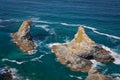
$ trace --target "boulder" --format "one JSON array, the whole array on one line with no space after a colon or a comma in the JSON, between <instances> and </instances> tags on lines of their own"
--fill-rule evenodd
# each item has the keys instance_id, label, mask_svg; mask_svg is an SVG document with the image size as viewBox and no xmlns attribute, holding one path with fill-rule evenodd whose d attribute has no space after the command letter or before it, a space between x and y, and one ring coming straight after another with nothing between
<instances>
[{"instance_id":1,"label":"boulder","mask_svg":"<svg viewBox=\"0 0 120 80\"><path fill-rule=\"evenodd\" d=\"M117 80L115 79L110 76L106 76L102 74L100 74L96 68L94 68L90 70L88 74L88 78L87 76L86 80Z\"/></svg>"},{"instance_id":2,"label":"boulder","mask_svg":"<svg viewBox=\"0 0 120 80\"><path fill-rule=\"evenodd\" d=\"M13 38L15 42L20 48L21 49L25 52L31 51L31 50L35 49L35 45L30 34L30 24L33 22L30 20L26 20L28 21L24 21L20 27L18 31L12 34L12 38Z\"/></svg>"},{"instance_id":3,"label":"boulder","mask_svg":"<svg viewBox=\"0 0 120 80\"><path fill-rule=\"evenodd\" d=\"M109 54L110 52L102 48L103 47L97 44L92 40L89 37L85 32L84 28L82 26L80 27L79 27L78 31L75 36L73 40L68 43L56 45L53 45L52 48L53 53L56 53L54 54L58 57L57 58L61 63L66 65L72 69L72 70L77 71L83 71L88 72L91 68L92 62L90 62L91 59L95 59L96 61L103 62L110 62L114 61L114 58Z\"/></svg>"}]
</instances>

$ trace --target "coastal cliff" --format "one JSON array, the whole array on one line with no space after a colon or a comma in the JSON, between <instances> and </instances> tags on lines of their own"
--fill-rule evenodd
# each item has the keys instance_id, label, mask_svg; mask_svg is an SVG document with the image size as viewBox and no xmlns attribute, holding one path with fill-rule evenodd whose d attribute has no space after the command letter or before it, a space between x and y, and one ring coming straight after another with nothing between
<instances>
[{"instance_id":1,"label":"coastal cliff","mask_svg":"<svg viewBox=\"0 0 120 80\"><path fill-rule=\"evenodd\" d=\"M57 57L58 60L63 64L64 64L70 68L71 68L71 70L75 71L79 71L88 72L91 68L93 63L89 60L94 59L99 62L105 63L109 62L113 62L114 60L114 58L108 53L111 53L103 48L102 47L102 46L96 43L91 39L89 37L85 32L84 28L82 26L80 27L79 27L78 31L75 35L74 39L71 42L63 44L55 45L54 45L51 47L53 52L54 52Z\"/></svg>"},{"instance_id":2,"label":"coastal cliff","mask_svg":"<svg viewBox=\"0 0 120 80\"><path fill-rule=\"evenodd\" d=\"M26 20L28 21L24 21L20 27L18 31L19 32L16 32L12 34L12 38L13 38L15 42L20 48L21 49L25 52L31 51L31 50L35 49L35 45L30 34L30 24L33 22L30 20Z\"/></svg>"}]
</instances>

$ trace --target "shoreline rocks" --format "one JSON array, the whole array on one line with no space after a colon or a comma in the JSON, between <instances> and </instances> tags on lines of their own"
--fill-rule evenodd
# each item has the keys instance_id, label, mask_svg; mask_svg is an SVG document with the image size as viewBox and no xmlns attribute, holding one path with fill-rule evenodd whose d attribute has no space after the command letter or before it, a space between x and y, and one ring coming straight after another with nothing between
<instances>
[{"instance_id":1,"label":"shoreline rocks","mask_svg":"<svg viewBox=\"0 0 120 80\"><path fill-rule=\"evenodd\" d=\"M63 44L55 45L54 45L51 47L53 52L53 54L54 52L56 56L59 61L63 64L70 68L71 70L78 71L88 72L91 68L92 66L92 62L89 60L93 59L97 60L96 61L104 63L113 62L114 60L114 58L109 54L110 52L106 50L101 46L93 41L94 40L91 40L87 34L86 34L84 29L83 27L79 27L78 31L75 36L74 38L71 42Z\"/></svg>"},{"instance_id":2,"label":"shoreline rocks","mask_svg":"<svg viewBox=\"0 0 120 80\"><path fill-rule=\"evenodd\" d=\"M7 69L3 69L0 73L0 80L20 80L18 78L14 77L12 71L11 70L6 68Z\"/></svg>"},{"instance_id":3,"label":"shoreline rocks","mask_svg":"<svg viewBox=\"0 0 120 80\"><path fill-rule=\"evenodd\" d=\"M17 45L21 48L20 49L24 51L25 52L27 52L35 49L35 45L32 39L32 36L30 34L30 24L33 22L30 20L26 20L28 21L24 21L20 27L18 31L12 34L12 38L13 38L16 44Z\"/></svg>"},{"instance_id":4,"label":"shoreline rocks","mask_svg":"<svg viewBox=\"0 0 120 80\"><path fill-rule=\"evenodd\" d=\"M100 74L96 68L94 68L90 70L86 79L87 80L117 80L115 79L110 76L106 76L102 74Z\"/></svg>"}]
</instances>

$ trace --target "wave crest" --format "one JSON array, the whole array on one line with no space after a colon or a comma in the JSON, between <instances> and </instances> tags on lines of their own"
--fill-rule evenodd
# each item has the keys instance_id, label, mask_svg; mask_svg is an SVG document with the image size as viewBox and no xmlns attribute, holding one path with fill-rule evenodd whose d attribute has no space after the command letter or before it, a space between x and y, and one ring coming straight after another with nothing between
<instances>
[{"instance_id":1,"label":"wave crest","mask_svg":"<svg viewBox=\"0 0 120 80\"><path fill-rule=\"evenodd\" d=\"M72 24L64 23L60 23L61 25L68 26L83 26L85 28L89 29L98 34L101 35L111 38L117 39L120 40L120 37L113 35L109 35L111 34L104 33L97 31L97 29L93 27L83 25L79 24Z\"/></svg>"},{"instance_id":2,"label":"wave crest","mask_svg":"<svg viewBox=\"0 0 120 80\"><path fill-rule=\"evenodd\" d=\"M28 61L22 61L12 60L5 58L1 60L4 62L6 61L11 62L12 62L20 65Z\"/></svg>"}]
</instances>

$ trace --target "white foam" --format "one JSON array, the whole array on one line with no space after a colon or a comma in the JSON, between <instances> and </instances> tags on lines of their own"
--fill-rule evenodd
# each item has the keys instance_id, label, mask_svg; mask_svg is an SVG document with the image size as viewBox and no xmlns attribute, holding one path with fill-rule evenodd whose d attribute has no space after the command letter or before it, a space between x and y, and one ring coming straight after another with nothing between
<instances>
[{"instance_id":1,"label":"white foam","mask_svg":"<svg viewBox=\"0 0 120 80\"><path fill-rule=\"evenodd\" d=\"M37 61L42 62L40 59L45 55L39 55L41 56L31 59L31 61Z\"/></svg>"},{"instance_id":2,"label":"white foam","mask_svg":"<svg viewBox=\"0 0 120 80\"><path fill-rule=\"evenodd\" d=\"M116 79L116 80L120 80L120 73L112 73L111 75L117 78Z\"/></svg>"},{"instance_id":3,"label":"white foam","mask_svg":"<svg viewBox=\"0 0 120 80\"><path fill-rule=\"evenodd\" d=\"M114 73L110 75L115 76L120 77L120 73Z\"/></svg>"},{"instance_id":4,"label":"white foam","mask_svg":"<svg viewBox=\"0 0 120 80\"><path fill-rule=\"evenodd\" d=\"M80 26L82 24L72 24L64 23L60 23L61 25L68 26Z\"/></svg>"},{"instance_id":5,"label":"white foam","mask_svg":"<svg viewBox=\"0 0 120 80\"><path fill-rule=\"evenodd\" d=\"M116 77L116 80L120 80L120 77Z\"/></svg>"},{"instance_id":6,"label":"white foam","mask_svg":"<svg viewBox=\"0 0 120 80\"><path fill-rule=\"evenodd\" d=\"M99 66L97 65L103 66L105 65L101 63L96 61L97 60L90 60L93 64L92 63L92 68L95 68Z\"/></svg>"},{"instance_id":7,"label":"white foam","mask_svg":"<svg viewBox=\"0 0 120 80\"><path fill-rule=\"evenodd\" d=\"M39 23L51 24L55 24L57 22L50 22L42 20L39 19L41 18L31 18L32 22Z\"/></svg>"},{"instance_id":8,"label":"white foam","mask_svg":"<svg viewBox=\"0 0 120 80\"><path fill-rule=\"evenodd\" d=\"M91 30L96 33L100 35L107 36L107 37L116 39L120 40L120 37L118 36L112 35L105 33L104 33L97 31L97 29L93 27L83 25L79 24L70 24L64 23L60 23L61 25L68 26L83 26L83 27Z\"/></svg>"},{"instance_id":9,"label":"white foam","mask_svg":"<svg viewBox=\"0 0 120 80\"><path fill-rule=\"evenodd\" d=\"M35 25L35 27L39 27L45 29L43 30L48 31L51 30L47 27L50 25Z\"/></svg>"},{"instance_id":10,"label":"white foam","mask_svg":"<svg viewBox=\"0 0 120 80\"><path fill-rule=\"evenodd\" d=\"M99 32L98 31L94 31L95 33L106 36L110 38L112 38L120 40L120 37L108 34Z\"/></svg>"},{"instance_id":11,"label":"white foam","mask_svg":"<svg viewBox=\"0 0 120 80\"><path fill-rule=\"evenodd\" d=\"M50 54L48 52L44 51L39 51L46 54Z\"/></svg>"},{"instance_id":12,"label":"white foam","mask_svg":"<svg viewBox=\"0 0 120 80\"><path fill-rule=\"evenodd\" d=\"M83 80L81 76L69 75L71 78L77 78L79 80Z\"/></svg>"},{"instance_id":13,"label":"white foam","mask_svg":"<svg viewBox=\"0 0 120 80\"><path fill-rule=\"evenodd\" d=\"M102 47L110 52L110 56L111 54L115 59L114 63L116 64L120 64L120 54L117 53L113 51L109 48L103 45L102 46Z\"/></svg>"},{"instance_id":14,"label":"white foam","mask_svg":"<svg viewBox=\"0 0 120 80\"><path fill-rule=\"evenodd\" d=\"M19 78L18 76L20 76L16 73L19 71L15 68L14 68L5 67L0 70L1 74L6 73L5 71L7 68L8 72L11 72L11 74L14 80L14 78L20 79Z\"/></svg>"},{"instance_id":15,"label":"white foam","mask_svg":"<svg viewBox=\"0 0 120 80\"><path fill-rule=\"evenodd\" d=\"M21 61L21 62L16 60L12 60L4 58L2 60L3 62L6 61L12 62L20 65L21 64L25 63L27 61Z\"/></svg>"},{"instance_id":16,"label":"white foam","mask_svg":"<svg viewBox=\"0 0 120 80\"><path fill-rule=\"evenodd\" d=\"M32 55L36 53L38 51L36 50L31 50L27 52L27 54Z\"/></svg>"},{"instance_id":17,"label":"white foam","mask_svg":"<svg viewBox=\"0 0 120 80\"><path fill-rule=\"evenodd\" d=\"M88 26L82 25L84 28L90 29L94 31L97 30L96 28Z\"/></svg>"},{"instance_id":18,"label":"white foam","mask_svg":"<svg viewBox=\"0 0 120 80\"><path fill-rule=\"evenodd\" d=\"M97 32L97 29L92 27L86 26L82 26L89 29L90 29L94 32L100 35L107 36L107 37L116 39L120 40L120 37L108 34L99 32L98 30Z\"/></svg>"},{"instance_id":19,"label":"white foam","mask_svg":"<svg viewBox=\"0 0 120 80\"><path fill-rule=\"evenodd\" d=\"M63 43L51 43L46 45L50 48L54 45L61 45Z\"/></svg>"}]
</instances>

